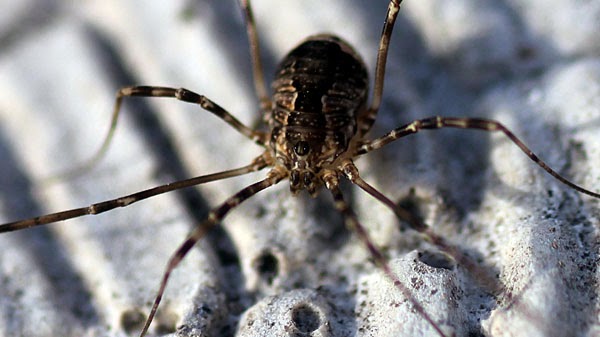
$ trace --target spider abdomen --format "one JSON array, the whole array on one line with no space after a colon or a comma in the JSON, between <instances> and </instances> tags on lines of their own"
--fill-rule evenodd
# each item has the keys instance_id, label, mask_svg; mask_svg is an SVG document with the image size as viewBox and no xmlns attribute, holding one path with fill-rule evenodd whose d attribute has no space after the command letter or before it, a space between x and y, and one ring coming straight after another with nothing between
<instances>
[{"instance_id":1,"label":"spider abdomen","mask_svg":"<svg viewBox=\"0 0 600 337\"><path fill-rule=\"evenodd\" d=\"M297 183L291 178L292 191L307 187L310 192L308 176L316 177L322 167L333 162L338 156L346 151L350 141L356 133L357 125L357 115L364 109L368 88L368 75L363 61L348 43L332 35L318 35L310 37L295 48L283 59L276 71L276 77L272 85L274 91L269 122L271 130L271 140L276 158L292 172L291 176L305 176Z\"/></svg>"},{"instance_id":2,"label":"spider abdomen","mask_svg":"<svg viewBox=\"0 0 600 337\"><path fill-rule=\"evenodd\" d=\"M352 114L365 102L368 85L368 76L363 61L348 43L332 35L317 35L307 39L287 54L278 66L275 79L272 86L275 92L273 98L275 108L279 107L289 111L332 113L341 112Z\"/></svg>"}]
</instances>

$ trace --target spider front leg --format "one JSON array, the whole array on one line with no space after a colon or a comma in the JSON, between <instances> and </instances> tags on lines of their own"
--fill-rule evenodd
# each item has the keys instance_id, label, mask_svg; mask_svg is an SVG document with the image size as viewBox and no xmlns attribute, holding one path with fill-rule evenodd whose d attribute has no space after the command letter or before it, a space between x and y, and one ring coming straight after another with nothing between
<instances>
[{"instance_id":1,"label":"spider front leg","mask_svg":"<svg viewBox=\"0 0 600 337\"><path fill-rule=\"evenodd\" d=\"M462 253L460 249L437 234L426 224L420 219L405 209L396 204L381 192L361 178L358 170L351 160L341 164L341 169L344 174L349 180L389 208L396 215L398 219L409 224L410 227L423 235L425 239L429 241L442 251L450 256L460 265L467 269L471 274L476 276L475 278L481 286L492 293L497 293L501 287L495 277L486 270L482 268L466 255Z\"/></svg>"},{"instance_id":2,"label":"spider front leg","mask_svg":"<svg viewBox=\"0 0 600 337\"><path fill-rule=\"evenodd\" d=\"M196 226L172 256L168 263L164 273L156 296L149 314L142 330L139 337L145 336L155 316L171 274L184 258L195 244L210 230L219 224L228 213L246 200L263 190L279 182L286 176L286 172L274 169L268 173L266 178L244 188L229 198L219 206L210 211L206 220Z\"/></svg>"},{"instance_id":3,"label":"spider front leg","mask_svg":"<svg viewBox=\"0 0 600 337\"><path fill-rule=\"evenodd\" d=\"M493 132L500 131L516 145L534 162L559 181L579 192L596 198L600 198L600 193L594 192L584 188L570 181L554 170L534 153L517 137L507 128L499 122L493 120L473 118L463 118L435 116L423 119L417 120L393 130L381 137L373 140L363 142L355 151L355 155L361 155L380 148L400 138L428 129L452 128L469 129L476 129Z\"/></svg>"},{"instance_id":4,"label":"spider front leg","mask_svg":"<svg viewBox=\"0 0 600 337\"><path fill-rule=\"evenodd\" d=\"M357 216L350 206L345 200L339 186L339 180L334 172L330 174L325 174L323 180L325 181L326 187L332 194L335 208L343 215L346 226L350 231L357 235L359 239L364 245L372 258L375 265L382 269L387 278L391 279L396 288L408 299L413 306L414 310L428 322L440 336L445 337L446 335L418 301L414 297L411 292L400 280L394 273L391 268L387 259L373 242L364 226L358 220Z\"/></svg>"},{"instance_id":5,"label":"spider front leg","mask_svg":"<svg viewBox=\"0 0 600 337\"><path fill-rule=\"evenodd\" d=\"M114 199L104 201L84 207L48 214L24 220L3 224L0 225L0 233L9 232L75 218L90 215L96 215L120 207L125 207L142 200L161 194L188 187L237 176L260 170L266 166L266 159L261 155L254 160L251 164L240 168L197 177L196 177L159 186Z\"/></svg>"}]
</instances>

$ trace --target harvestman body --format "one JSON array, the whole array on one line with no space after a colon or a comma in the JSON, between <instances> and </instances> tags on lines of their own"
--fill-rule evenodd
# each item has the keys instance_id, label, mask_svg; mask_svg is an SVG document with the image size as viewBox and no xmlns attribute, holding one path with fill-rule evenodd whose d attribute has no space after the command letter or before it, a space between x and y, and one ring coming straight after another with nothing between
<instances>
[{"instance_id":1,"label":"harvestman body","mask_svg":"<svg viewBox=\"0 0 600 337\"><path fill-rule=\"evenodd\" d=\"M557 173L535 155L510 131L497 121L471 118L433 117L422 119L397 128L378 138L366 139L367 134L374 122L381 102L386 61L390 38L401 0L390 1L379 47L372 99L368 105L368 76L364 63L348 43L332 35L320 35L309 37L286 56L277 69L272 98L268 98L259 56L258 39L249 0L239 0L246 19L246 27L250 42L255 88L269 131L256 131L244 125L228 112L207 98L185 89L148 86L124 87L118 92L110 130L100 150L90 163L96 162L106 151L115 130L123 97L137 96L150 97L168 97L195 104L219 117L246 137L265 148L263 153L246 166L228 171L192 178L84 207L1 225L0 232L7 232L92 214L97 214L160 194L186 187L245 174L267 168L266 178L243 189L212 210L204 222L196 226L170 259L152 308L140 336L145 335L153 319L172 271L207 231L216 226L234 208L257 193L285 179L289 180L291 193L296 194L304 190L314 196L324 188L332 194L335 207L343 216L346 224L365 245L375 263L409 300L415 309L441 336L446 336L423 307L412 297L409 291L392 272L385 257L372 243L367 233L346 201L339 187L340 179L346 178L390 208L399 218L424 235L470 270L477 270L476 265L431 231L428 226L397 205L361 178L353 160L359 156L380 148L393 141L425 129L458 128L502 132L532 160L555 178L573 189L596 198L600 195L576 185Z\"/></svg>"}]
</instances>

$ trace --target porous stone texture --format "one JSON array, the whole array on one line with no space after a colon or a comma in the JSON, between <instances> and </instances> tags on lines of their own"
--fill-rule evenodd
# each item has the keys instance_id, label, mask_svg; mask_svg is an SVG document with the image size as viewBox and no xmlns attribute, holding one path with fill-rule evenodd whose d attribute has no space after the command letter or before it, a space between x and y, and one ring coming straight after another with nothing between
<instances>
[{"instance_id":1,"label":"porous stone texture","mask_svg":"<svg viewBox=\"0 0 600 337\"><path fill-rule=\"evenodd\" d=\"M455 129L420 132L356 160L363 178L393 200L419 216L456 249L451 257L400 221L384 205L348 183L342 187L350 203L403 286L397 287L373 262L362 242L346 227L325 190L314 200L303 194L292 198L286 181L257 195L235 210L189 254L172 275L150 336L435 336L439 331L448 336L596 336L600 334L598 287L600 201L574 191L552 178L501 134ZM108 130L114 94L120 86L138 84L184 87L206 95L247 124L256 125L260 120L252 80L245 31L236 1L140 1L92 0L80 2L27 0L0 2L0 223L86 205L188 177L244 166L262 150L218 119L195 106L170 99L127 99L111 148L101 163L79 175L62 175L90 158ZM382 108L370 138L413 120L435 115L486 118L501 121L556 171L581 186L600 192L600 2L540 0L404 0L392 39ZM138 334L153 301L167 261L191 229L205 218L209 209L265 174L260 172L157 197L101 215L0 235L0 336L125 336ZM387 1L270 1L264 0L253 3L268 79L280 58L305 37L325 31L339 35L356 47L372 74Z\"/></svg>"}]
</instances>

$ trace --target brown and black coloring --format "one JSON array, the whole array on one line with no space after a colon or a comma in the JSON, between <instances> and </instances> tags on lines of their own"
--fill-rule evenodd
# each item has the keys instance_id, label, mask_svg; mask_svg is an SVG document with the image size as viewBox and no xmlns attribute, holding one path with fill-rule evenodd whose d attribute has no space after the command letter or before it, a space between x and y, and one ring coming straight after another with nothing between
<instances>
[{"instance_id":1,"label":"brown and black coloring","mask_svg":"<svg viewBox=\"0 0 600 337\"><path fill-rule=\"evenodd\" d=\"M340 180L347 179L386 205L402 220L421 233L468 268L476 268L472 262L430 230L428 226L403 209L361 178L353 161L359 156L380 148L400 138L428 129L455 128L502 132L532 160L555 178L573 189L599 199L600 194L590 191L571 182L553 170L530 150L510 131L500 123L492 120L435 116L418 120L397 128L378 138L369 139L367 135L375 120L382 100L385 68L391 34L399 9L401 0L390 0L379 46L371 102L368 102L369 87L367 70L361 58L348 43L333 35L317 35L309 37L290 52L279 65L272 85L273 95L268 97L260 59L258 38L249 0L239 0L245 16L256 92L268 131L257 131L243 124L227 111L204 96L185 89L150 86L124 87L118 91L110 128L102 146L91 162L96 162L104 153L109 145L115 130L123 98L132 96L172 98L197 105L220 118L246 137L264 148L264 152L244 167L176 182L84 207L0 225L0 232L8 232L92 214L97 214L160 194L187 187L241 175L268 168L265 178L244 188L211 210L206 220L196 226L170 259L160 284L159 290L140 336L145 336L155 315L171 273L196 243L211 229L218 225L225 216L238 205L259 192L284 180L288 180L293 195L303 190L314 196L324 187L332 194L335 208L343 215L346 224L359 238L369 251L374 262L409 300L415 309L434 329L441 337L444 333L391 270L386 258L373 243L339 188Z\"/></svg>"}]
</instances>

